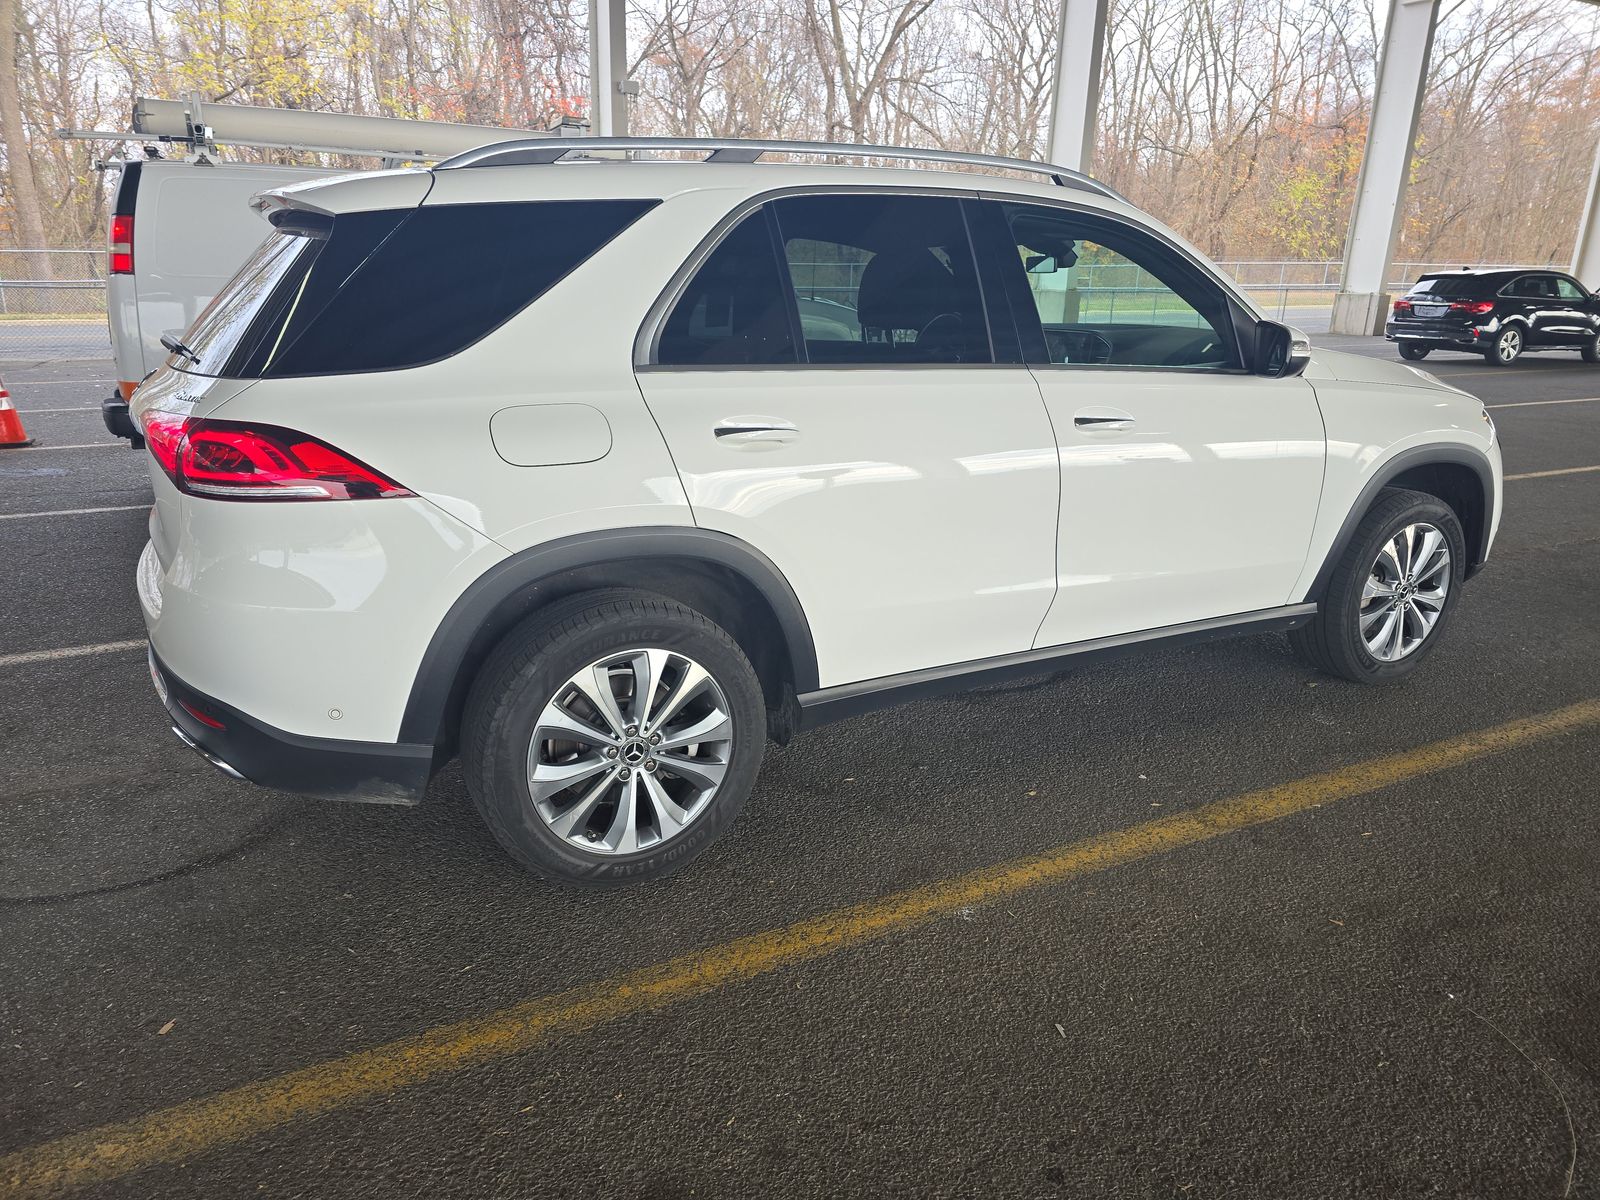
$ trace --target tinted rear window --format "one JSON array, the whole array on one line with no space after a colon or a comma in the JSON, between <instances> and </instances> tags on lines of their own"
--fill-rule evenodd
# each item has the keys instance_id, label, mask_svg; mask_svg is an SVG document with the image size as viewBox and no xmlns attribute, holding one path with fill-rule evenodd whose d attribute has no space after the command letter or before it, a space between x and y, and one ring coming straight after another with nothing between
<instances>
[{"instance_id":1,"label":"tinted rear window","mask_svg":"<svg viewBox=\"0 0 1600 1200\"><path fill-rule=\"evenodd\" d=\"M327 230L290 228L276 233L196 325L187 344L200 361L175 364L193 372L244 378L331 374L398 369L443 359L480 339L543 294L656 203L650 199L458 205L340 215Z\"/></svg>"},{"instance_id":2,"label":"tinted rear window","mask_svg":"<svg viewBox=\"0 0 1600 1200\"><path fill-rule=\"evenodd\" d=\"M1410 290L1409 295L1429 295L1451 298L1491 297L1503 281L1500 277L1465 276L1422 277Z\"/></svg>"}]
</instances>

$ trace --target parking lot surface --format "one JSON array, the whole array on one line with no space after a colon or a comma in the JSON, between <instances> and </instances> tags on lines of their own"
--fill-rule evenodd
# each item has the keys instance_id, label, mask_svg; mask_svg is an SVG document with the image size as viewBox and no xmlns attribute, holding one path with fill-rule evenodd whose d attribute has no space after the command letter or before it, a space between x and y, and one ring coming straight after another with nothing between
<instances>
[{"instance_id":1,"label":"parking lot surface","mask_svg":"<svg viewBox=\"0 0 1600 1200\"><path fill-rule=\"evenodd\" d=\"M142 458L104 433L97 410L111 373L103 360L0 365L36 447L0 453L0 1195L687 1196L1600 1196L1600 371L1569 356L1534 356L1503 372L1463 356L1435 355L1425 367L1488 402L1505 446L1506 512L1490 565L1466 590L1452 628L1425 667L1398 688L1362 689L1301 668L1279 635L1238 639L909 706L813 731L770 756L755 795L733 831L683 873L659 884L597 895L558 890L523 875L492 845L450 767L417 809L347 806L274 795L226 779L178 745L150 688L132 579L150 498ZM1370 354L1392 354L1381 342L1329 340Z\"/></svg>"}]
</instances>

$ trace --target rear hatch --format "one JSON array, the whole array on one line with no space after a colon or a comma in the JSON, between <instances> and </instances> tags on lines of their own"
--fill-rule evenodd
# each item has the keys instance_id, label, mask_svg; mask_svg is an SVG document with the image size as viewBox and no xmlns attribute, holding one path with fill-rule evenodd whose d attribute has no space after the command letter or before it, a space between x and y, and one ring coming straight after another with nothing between
<instances>
[{"instance_id":1,"label":"rear hatch","mask_svg":"<svg viewBox=\"0 0 1600 1200\"><path fill-rule=\"evenodd\" d=\"M1489 316L1494 308L1496 283L1483 277L1452 275L1421 278L1394 306L1392 320L1397 332L1437 334L1450 337L1462 336Z\"/></svg>"}]
</instances>

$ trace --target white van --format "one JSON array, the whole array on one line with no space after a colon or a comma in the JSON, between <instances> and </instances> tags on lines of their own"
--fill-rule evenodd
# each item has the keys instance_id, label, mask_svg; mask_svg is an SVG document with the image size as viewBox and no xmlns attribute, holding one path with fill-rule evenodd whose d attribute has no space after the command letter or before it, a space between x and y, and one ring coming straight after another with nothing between
<instances>
[{"instance_id":1,"label":"white van","mask_svg":"<svg viewBox=\"0 0 1600 1200\"><path fill-rule=\"evenodd\" d=\"M123 163L110 219L107 312L117 382L115 392L101 403L106 428L115 435L142 442L128 418L128 401L138 384L164 362L169 351L160 344L163 334L181 335L265 237L264 224L248 203L258 191L349 172L348 168L309 168L217 162L209 159L152 159Z\"/></svg>"}]
</instances>

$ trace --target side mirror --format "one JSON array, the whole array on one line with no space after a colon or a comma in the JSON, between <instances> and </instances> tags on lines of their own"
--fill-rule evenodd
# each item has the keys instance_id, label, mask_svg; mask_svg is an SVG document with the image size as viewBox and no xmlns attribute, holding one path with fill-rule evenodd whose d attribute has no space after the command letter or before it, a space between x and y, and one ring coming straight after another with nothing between
<instances>
[{"instance_id":1,"label":"side mirror","mask_svg":"<svg viewBox=\"0 0 1600 1200\"><path fill-rule=\"evenodd\" d=\"M1287 325L1264 320L1257 325L1255 351L1252 364L1253 373L1274 378L1286 378L1300 375L1309 363L1311 350L1308 337L1303 333Z\"/></svg>"}]
</instances>

